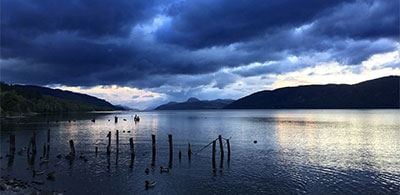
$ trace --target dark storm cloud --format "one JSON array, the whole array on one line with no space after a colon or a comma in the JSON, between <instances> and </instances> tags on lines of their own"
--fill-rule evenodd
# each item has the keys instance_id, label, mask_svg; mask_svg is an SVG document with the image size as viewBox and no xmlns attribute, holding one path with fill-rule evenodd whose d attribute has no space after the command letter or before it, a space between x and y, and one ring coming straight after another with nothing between
<instances>
[{"instance_id":1,"label":"dark storm cloud","mask_svg":"<svg viewBox=\"0 0 400 195\"><path fill-rule=\"evenodd\" d=\"M2 0L1 5L2 29L6 30L17 30L13 32L32 36L44 33L52 33L60 31L70 31L79 33L85 36L91 36L95 37L102 36L106 36L125 35L130 32L132 25L146 18L151 17L154 13L154 9L155 0L138 1L128 0L118 0L114 1L100 0L87 0L83 1L75 0L59 0L55 1L51 0Z\"/></svg>"},{"instance_id":2,"label":"dark storm cloud","mask_svg":"<svg viewBox=\"0 0 400 195\"><path fill-rule=\"evenodd\" d=\"M258 1L236 0L212 0L174 1L156 0L137 1L127 0L105 1L69 1L1 0L1 81L46 85L57 84L79 86L87 86L116 84L163 90L172 94L186 94L195 93L196 87L211 87L221 89L243 77L271 74L281 74L314 65L316 61L338 61L346 64L357 65L374 54L396 50L399 19L398 1L360 1L314 0L308 1L288 0ZM152 33L139 29L152 25L153 20L161 15L166 18ZM290 56L312 56L314 61L293 63L286 60ZM247 67L251 63L264 63L269 61L276 62L267 66ZM220 71L225 68L235 70L231 72ZM183 89L174 91L174 87Z\"/></svg>"},{"instance_id":3,"label":"dark storm cloud","mask_svg":"<svg viewBox=\"0 0 400 195\"><path fill-rule=\"evenodd\" d=\"M365 0L363 1L357 1L356 3L346 4L333 8L329 10L330 14L323 16L316 21L314 31L317 33L332 36L339 36L353 38L357 39L389 37L394 38L398 38L400 30L399 26L400 22L399 13L400 4L399 1L393 0L385 0L379 1Z\"/></svg>"},{"instance_id":4,"label":"dark storm cloud","mask_svg":"<svg viewBox=\"0 0 400 195\"><path fill-rule=\"evenodd\" d=\"M330 0L315 0L301 1L279 0L270 1L260 0L251 1L245 0L203 0L201 1L186 1L182 3L178 3L170 8L170 14L173 18L170 24L159 30L157 36L159 40L193 48L211 47L217 45L228 45L232 43L246 41L258 36L262 36L267 33L283 27L293 27L313 19L317 15L326 9L340 4L346 1Z\"/></svg>"}]
</instances>

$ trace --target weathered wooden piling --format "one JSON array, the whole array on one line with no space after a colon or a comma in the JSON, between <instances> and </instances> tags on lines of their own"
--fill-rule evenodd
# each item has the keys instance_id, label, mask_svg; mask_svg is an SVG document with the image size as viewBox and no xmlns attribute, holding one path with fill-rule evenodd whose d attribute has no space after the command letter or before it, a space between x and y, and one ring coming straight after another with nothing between
<instances>
[{"instance_id":1,"label":"weathered wooden piling","mask_svg":"<svg viewBox=\"0 0 400 195\"><path fill-rule=\"evenodd\" d=\"M114 121L116 122L114 123L118 123L118 117L116 115L114 119L116 119Z\"/></svg>"},{"instance_id":2,"label":"weathered wooden piling","mask_svg":"<svg viewBox=\"0 0 400 195\"><path fill-rule=\"evenodd\" d=\"M115 156L116 158L115 164L118 165L119 154L118 149Z\"/></svg>"},{"instance_id":3,"label":"weathered wooden piling","mask_svg":"<svg viewBox=\"0 0 400 195\"><path fill-rule=\"evenodd\" d=\"M46 156L46 143L44 143L43 148L43 152L42 157L45 158Z\"/></svg>"},{"instance_id":4,"label":"weathered wooden piling","mask_svg":"<svg viewBox=\"0 0 400 195\"><path fill-rule=\"evenodd\" d=\"M130 138L129 140L130 144L131 158L134 158L135 154L134 147L133 138Z\"/></svg>"},{"instance_id":5,"label":"weathered wooden piling","mask_svg":"<svg viewBox=\"0 0 400 195\"><path fill-rule=\"evenodd\" d=\"M111 131L109 131L108 135L107 133L108 141L107 150L107 154L110 155L111 151Z\"/></svg>"},{"instance_id":6,"label":"weathered wooden piling","mask_svg":"<svg viewBox=\"0 0 400 195\"><path fill-rule=\"evenodd\" d=\"M188 158L190 162L191 158L192 152L191 146L190 142L189 144L188 142Z\"/></svg>"},{"instance_id":7,"label":"weathered wooden piling","mask_svg":"<svg viewBox=\"0 0 400 195\"><path fill-rule=\"evenodd\" d=\"M135 154L134 147L133 138L131 138L129 139L130 145L131 159L129 167L131 168L133 167L134 157L135 159Z\"/></svg>"},{"instance_id":8,"label":"weathered wooden piling","mask_svg":"<svg viewBox=\"0 0 400 195\"><path fill-rule=\"evenodd\" d=\"M223 161L224 155L223 146L222 137L220 134L218 137L220 148L220 160L221 164L220 162L220 167L223 168Z\"/></svg>"},{"instance_id":9,"label":"weathered wooden piling","mask_svg":"<svg viewBox=\"0 0 400 195\"><path fill-rule=\"evenodd\" d=\"M169 162L172 162L173 160L173 145L172 134L170 134L168 135L169 149Z\"/></svg>"},{"instance_id":10,"label":"weathered wooden piling","mask_svg":"<svg viewBox=\"0 0 400 195\"><path fill-rule=\"evenodd\" d=\"M227 154L228 158L227 156L227 162L230 162L231 151L230 144L230 140L228 139L226 140L227 146L227 150L228 150Z\"/></svg>"},{"instance_id":11,"label":"weathered wooden piling","mask_svg":"<svg viewBox=\"0 0 400 195\"><path fill-rule=\"evenodd\" d=\"M69 141L70 149L70 154L73 156L75 156L75 149L73 140L71 140Z\"/></svg>"},{"instance_id":12,"label":"weathered wooden piling","mask_svg":"<svg viewBox=\"0 0 400 195\"><path fill-rule=\"evenodd\" d=\"M47 147L46 158L49 159L50 147L50 129L48 129L47 134Z\"/></svg>"},{"instance_id":13,"label":"weathered wooden piling","mask_svg":"<svg viewBox=\"0 0 400 195\"><path fill-rule=\"evenodd\" d=\"M182 155L180 150L179 149L179 153L178 156L180 162Z\"/></svg>"},{"instance_id":14,"label":"weathered wooden piling","mask_svg":"<svg viewBox=\"0 0 400 195\"><path fill-rule=\"evenodd\" d=\"M9 147L9 154L13 156L15 153L16 148L15 146L16 142L15 140L15 136L14 134L10 134L10 138L9 143L10 144Z\"/></svg>"},{"instance_id":15,"label":"weathered wooden piling","mask_svg":"<svg viewBox=\"0 0 400 195\"><path fill-rule=\"evenodd\" d=\"M10 143L9 150L9 157L7 166L10 167L12 167L14 163L15 146L15 136L16 135L12 134L10 136L9 145Z\"/></svg>"},{"instance_id":16,"label":"weathered wooden piling","mask_svg":"<svg viewBox=\"0 0 400 195\"><path fill-rule=\"evenodd\" d=\"M48 129L47 134L47 143L50 143L50 129Z\"/></svg>"},{"instance_id":17,"label":"weathered wooden piling","mask_svg":"<svg viewBox=\"0 0 400 195\"><path fill-rule=\"evenodd\" d=\"M156 165L155 164L156 152L156 138L154 134L150 135L152 136L152 166Z\"/></svg>"},{"instance_id":18,"label":"weathered wooden piling","mask_svg":"<svg viewBox=\"0 0 400 195\"><path fill-rule=\"evenodd\" d=\"M119 150L119 130L116 130L116 147L118 153Z\"/></svg>"},{"instance_id":19,"label":"weathered wooden piling","mask_svg":"<svg viewBox=\"0 0 400 195\"><path fill-rule=\"evenodd\" d=\"M35 154L36 154L36 150L37 152L36 147L36 133L34 130L31 142L32 148L32 153Z\"/></svg>"},{"instance_id":20,"label":"weathered wooden piling","mask_svg":"<svg viewBox=\"0 0 400 195\"><path fill-rule=\"evenodd\" d=\"M96 145L95 150L95 154L97 157L98 151L98 147Z\"/></svg>"},{"instance_id":21,"label":"weathered wooden piling","mask_svg":"<svg viewBox=\"0 0 400 195\"><path fill-rule=\"evenodd\" d=\"M216 142L215 139L212 143L212 164L213 170L215 173L216 169Z\"/></svg>"}]
</instances>

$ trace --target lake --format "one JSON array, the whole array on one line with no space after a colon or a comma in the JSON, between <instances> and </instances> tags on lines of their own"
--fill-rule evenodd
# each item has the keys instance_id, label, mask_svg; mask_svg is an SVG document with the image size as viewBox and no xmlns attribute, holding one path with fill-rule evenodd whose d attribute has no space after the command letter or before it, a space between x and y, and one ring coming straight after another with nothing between
<instances>
[{"instance_id":1,"label":"lake","mask_svg":"<svg viewBox=\"0 0 400 195\"><path fill-rule=\"evenodd\" d=\"M30 186L43 191L55 191L70 194L96 193L105 194L192 194L229 193L252 194L256 193L277 194L400 194L400 110L207 110L205 111L170 111L97 113L54 115L40 115L19 119L1 119L1 176L20 179L27 182ZM34 130L36 134L37 152L34 165L28 163L25 149ZM223 136L224 160L221 169L220 160L220 147L217 139L216 146L216 172L212 166L212 146L208 144L219 136ZM49 162L42 162L40 159L49 128L51 133ZM173 135L173 159L169 173L160 173L160 166L169 167L169 156L168 133ZM9 146L9 136L12 132L16 137L16 152L14 158L7 157ZM70 151L68 141L73 139L76 150L76 159L71 161L64 158ZM156 135L156 153L155 166L151 166L152 160L151 134ZM136 156L132 162L130 153L129 138L133 138ZM112 131L111 154L107 156L106 149L108 140L107 133ZM227 150L226 139L230 139L231 157L227 163ZM145 180L157 182L153 188L145 189ZM119 149L117 154L115 131L119 129ZM46 180L46 173L54 171L54 180ZM190 143L193 154L189 162L188 156L188 143ZM140 122L134 123L133 114L140 114ZM40 181L45 183L34 184L30 181ZM118 116L118 123L114 123L114 116ZM41 173L34 176L32 170ZM180 150L183 158L177 157ZM87 161L78 157L82 154ZM144 172L149 167L149 174ZM99 150L96 156L95 147ZM95 117L95 122L90 121Z\"/></svg>"}]
</instances>

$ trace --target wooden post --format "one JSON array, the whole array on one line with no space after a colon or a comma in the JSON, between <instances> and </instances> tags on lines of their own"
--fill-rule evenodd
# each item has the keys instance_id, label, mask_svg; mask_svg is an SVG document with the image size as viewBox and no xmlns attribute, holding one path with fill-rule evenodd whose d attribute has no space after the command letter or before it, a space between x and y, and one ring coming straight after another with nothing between
<instances>
[{"instance_id":1,"label":"wooden post","mask_svg":"<svg viewBox=\"0 0 400 195\"><path fill-rule=\"evenodd\" d=\"M43 156L41 157L45 158L46 156L46 143L44 143L43 148Z\"/></svg>"},{"instance_id":2,"label":"wooden post","mask_svg":"<svg viewBox=\"0 0 400 195\"><path fill-rule=\"evenodd\" d=\"M35 154L36 154L36 150L37 152L36 147L36 133L34 130L31 142L32 144L32 153Z\"/></svg>"},{"instance_id":3,"label":"wooden post","mask_svg":"<svg viewBox=\"0 0 400 195\"><path fill-rule=\"evenodd\" d=\"M130 145L131 157L134 158L135 154L134 147L133 138L131 138L129 139Z\"/></svg>"},{"instance_id":4,"label":"wooden post","mask_svg":"<svg viewBox=\"0 0 400 195\"><path fill-rule=\"evenodd\" d=\"M115 118L115 123L118 123L118 117L116 115L115 117L114 120Z\"/></svg>"},{"instance_id":5,"label":"wooden post","mask_svg":"<svg viewBox=\"0 0 400 195\"><path fill-rule=\"evenodd\" d=\"M28 143L27 150L27 155L29 156L31 148L32 140L34 138L31 137Z\"/></svg>"},{"instance_id":6,"label":"wooden post","mask_svg":"<svg viewBox=\"0 0 400 195\"><path fill-rule=\"evenodd\" d=\"M216 141L214 140L212 144L212 162L213 172L217 171L216 170L216 160L215 162L216 158Z\"/></svg>"},{"instance_id":7,"label":"wooden post","mask_svg":"<svg viewBox=\"0 0 400 195\"><path fill-rule=\"evenodd\" d=\"M156 138L154 134L150 135L152 136L152 166L156 165L155 164L156 150Z\"/></svg>"},{"instance_id":8,"label":"wooden post","mask_svg":"<svg viewBox=\"0 0 400 195\"><path fill-rule=\"evenodd\" d=\"M191 144L189 143L188 143L188 158L190 162L191 158L192 152L191 148Z\"/></svg>"},{"instance_id":9,"label":"wooden post","mask_svg":"<svg viewBox=\"0 0 400 195\"><path fill-rule=\"evenodd\" d=\"M108 141L107 150L107 154L110 155L111 151L111 131L109 131L108 135L107 133Z\"/></svg>"},{"instance_id":10,"label":"wooden post","mask_svg":"<svg viewBox=\"0 0 400 195\"><path fill-rule=\"evenodd\" d=\"M178 153L179 161L181 161L181 159L182 155L180 149L179 151L179 155Z\"/></svg>"},{"instance_id":11,"label":"wooden post","mask_svg":"<svg viewBox=\"0 0 400 195\"><path fill-rule=\"evenodd\" d=\"M15 146L15 136L16 135L12 134L10 136L9 145L10 143L9 150L9 156L10 154L8 161L8 167L12 167L14 163Z\"/></svg>"},{"instance_id":12,"label":"wooden post","mask_svg":"<svg viewBox=\"0 0 400 195\"><path fill-rule=\"evenodd\" d=\"M98 147L96 145L95 150L95 154L97 157L98 151Z\"/></svg>"},{"instance_id":13,"label":"wooden post","mask_svg":"<svg viewBox=\"0 0 400 195\"><path fill-rule=\"evenodd\" d=\"M119 130L116 130L116 147L118 153L119 150Z\"/></svg>"},{"instance_id":14,"label":"wooden post","mask_svg":"<svg viewBox=\"0 0 400 195\"><path fill-rule=\"evenodd\" d=\"M75 156L75 149L73 140L71 140L69 141L70 147L70 154L73 156Z\"/></svg>"},{"instance_id":15,"label":"wooden post","mask_svg":"<svg viewBox=\"0 0 400 195\"><path fill-rule=\"evenodd\" d=\"M135 156L134 147L133 138L131 138L129 139L130 145L131 157L130 168L134 167L133 166L133 164Z\"/></svg>"},{"instance_id":16,"label":"wooden post","mask_svg":"<svg viewBox=\"0 0 400 195\"><path fill-rule=\"evenodd\" d=\"M220 134L218 137L220 148L220 167L223 168L223 161L224 155L223 146L222 137Z\"/></svg>"},{"instance_id":17,"label":"wooden post","mask_svg":"<svg viewBox=\"0 0 400 195\"><path fill-rule=\"evenodd\" d=\"M48 129L47 134L47 147L46 158L49 159L50 147L50 129Z\"/></svg>"},{"instance_id":18,"label":"wooden post","mask_svg":"<svg viewBox=\"0 0 400 195\"><path fill-rule=\"evenodd\" d=\"M47 134L47 143L50 143L50 129L48 129Z\"/></svg>"},{"instance_id":19,"label":"wooden post","mask_svg":"<svg viewBox=\"0 0 400 195\"><path fill-rule=\"evenodd\" d=\"M227 143L227 148L228 152L227 156L228 154L227 161L229 164L230 160L231 152L230 145L230 141L228 138L226 141Z\"/></svg>"},{"instance_id":20,"label":"wooden post","mask_svg":"<svg viewBox=\"0 0 400 195\"><path fill-rule=\"evenodd\" d=\"M15 136L16 135L12 134L10 136L9 145L10 143L9 150L10 155L14 156L13 155L15 154L15 148L16 150L15 143L16 143L15 138Z\"/></svg>"},{"instance_id":21,"label":"wooden post","mask_svg":"<svg viewBox=\"0 0 400 195\"><path fill-rule=\"evenodd\" d=\"M173 158L173 145L172 134L170 134L168 135L169 149L169 160L170 164L172 164Z\"/></svg>"}]
</instances>

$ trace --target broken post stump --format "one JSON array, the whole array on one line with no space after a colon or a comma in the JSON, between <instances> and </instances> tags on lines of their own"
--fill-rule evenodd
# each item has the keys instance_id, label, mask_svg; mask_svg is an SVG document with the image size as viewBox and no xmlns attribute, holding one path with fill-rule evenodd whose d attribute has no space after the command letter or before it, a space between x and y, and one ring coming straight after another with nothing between
<instances>
[{"instance_id":1,"label":"broken post stump","mask_svg":"<svg viewBox=\"0 0 400 195\"><path fill-rule=\"evenodd\" d=\"M75 156L75 149L73 140L71 140L69 141L70 149L70 154L73 156Z\"/></svg>"},{"instance_id":2,"label":"broken post stump","mask_svg":"<svg viewBox=\"0 0 400 195\"><path fill-rule=\"evenodd\" d=\"M47 134L47 145L46 158L49 159L50 147L50 129L48 129Z\"/></svg>"},{"instance_id":3,"label":"broken post stump","mask_svg":"<svg viewBox=\"0 0 400 195\"><path fill-rule=\"evenodd\" d=\"M116 147L118 153L119 150L119 130L116 130Z\"/></svg>"},{"instance_id":4,"label":"broken post stump","mask_svg":"<svg viewBox=\"0 0 400 195\"><path fill-rule=\"evenodd\" d=\"M42 158L45 158L46 156L46 143L44 143L43 148L43 153Z\"/></svg>"},{"instance_id":5,"label":"broken post stump","mask_svg":"<svg viewBox=\"0 0 400 195\"><path fill-rule=\"evenodd\" d=\"M134 158L135 154L134 147L133 138L130 138L129 140L130 144L131 158Z\"/></svg>"},{"instance_id":6,"label":"broken post stump","mask_svg":"<svg viewBox=\"0 0 400 195\"><path fill-rule=\"evenodd\" d=\"M107 154L110 155L111 151L111 131L109 131L108 135L107 133L108 141L107 150Z\"/></svg>"},{"instance_id":7,"label":"broken post stump","mask_svg":"<svg viewBox=\"0 0 400 195\"><path fill-rule=\"evenodd\" d=\"M10 136L9 145L10 143L9 150L9 154L13 156L15 152L16 148L15 146L16 142L15 140L15 136L16 135L12 134Z\"/></svg>"},{"instance_id":8,"label":"broken post stump","mask_svg":"<svg viewBox=\"0 0 400 195\"><path fill-rule=\"evenodd\" d=\"M224 155L223 146L222 137L220 134L218 137L220 148L220 167L223 168L223 161Z\"/></svg>"},{"instance_id":9,"label":"broken post stump","mask_svg":"<svg viewBox=\"0 0 400 195\"><path fill-rule=\"evenodd\" d=\"M213 172L217 171L216 170L216 160L215 162L216 158L216 141L214 140L212 144L212 162Z\"/></svg>"},{"instance_id":10,"label":"broken post stump","mask_svg":"<svg viewBox=\"0 0 400 195\"><path fill-rule=\"evenodd\" d=\"M173 145L172 134L170 134L168 135L169 149L169 160L170 164L172 164L173 158Z\"/></svg>"},{"instance_id":11,"label":"broken post stump","mask_svg":"<svg viewBox=\"0 0 400 195\"><path fill-rule=\"evenodd\" d=\"M32 148L32 153L35 154L36 154L36 150L37 152L36 147L36 133L34 130L31 142Z\"/></svg>"},{"instance_id":12,"label":"broken post stump","mask_svg":"<svg viewBox=\"0 0 400 195\"><path fill-rule=\"evenodd\" d=\"M156 138L154 134L150 135L152 136L152 166L156 165L155 164L156 150Z\"/></svg>"},{"instance_id":13,"label":"broken post stump","mask_svg":"<svg viewBox=\"0 0 400 195\"><path fill-rule=\"evenodd\" d=\"M179 149L179 153L178 156L180 162L182 155L180 150Z\"/></svg>"},{"instance_id":14,"label":"broken post stump","mask_svg":"<svg viewBox=\"0 0 400 195\"><path fill-rule=\"evenodd\" d=\"M98 151L98 147L96 145L95 150L95 154L97 157Z\"/></svg>"},{"instance_id":15,"label":"broken post stump","mask_svg":"<svg viewBox=\"0 0 400 195\"><path fill-rule=\"evenodd\" d=\"M130 138L129 140L130 144L131 158L131 159L129 167L132 168L133 166L133 164L135 156L134 147L133 138Z\"/></svg>"},{"instance_id":16,"label":"broken post stump","mask_svg":"<svg viewBox=\"0 0 400 195\"><path fill-rule=\"evenodd\" d=\"M230 162L231 151L230 144L230 140L228 139L226 140L228 153L227 154L228 158L227 156L227 162Z\"/></svg>"},{"instance_id":17,"label":"broken post stump","mask_svg":"<svg viewBox=\"0 0 400 195\"><path fill-rule=\"evenodd\" d=\"M116 115L114 119L116 119L114 121L116 122L114 123L118 123L118 117Z\"/></svg>"},{"instance_id":18,"label":"broken post stump","mask_svg":"<svg viewBox=\"0 0 400 195\"><path fill-rule=\"evenodd\" d=\"M192 152L191 148L191 144L189 143L188 143L188 158L190 162L191 158Z\"/></svg>"},{"instance_id":19,"label":"broken post stump","mask_svg":"<svg viewBox=\"0 0 400 195\"><path fill-rule=\"evenodd\" d=\"M50 141L50 129L48 129L47 134L47 142L49 145Z\"/></svg>"}]
</instances>

